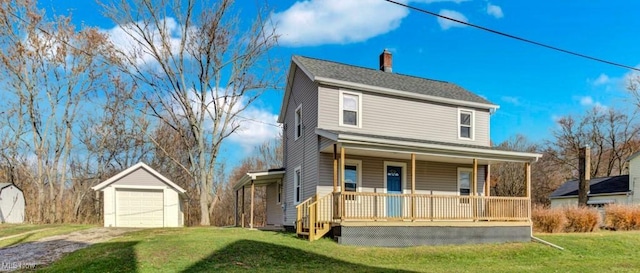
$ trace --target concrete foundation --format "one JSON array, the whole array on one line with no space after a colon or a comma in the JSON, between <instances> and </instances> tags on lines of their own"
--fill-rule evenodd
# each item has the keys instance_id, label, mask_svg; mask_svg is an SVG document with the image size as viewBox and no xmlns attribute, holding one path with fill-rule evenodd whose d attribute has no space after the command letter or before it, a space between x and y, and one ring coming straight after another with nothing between
<instances>
[{"instance_id":1,"label":"concrete foundation","mask_svg":"<svg viewBox=\"0 0 640 273\"><path fill-rule=\"evenodd\" d=\"M466 226L462 227L456 226L340 226L334 228L334 234L340 244L362 246L405 247L423 245L444 245L467 244L493 243L516 242L527 242L531 241L531 228L528 224L521 226Z\"/></svg>"}]
</instances>

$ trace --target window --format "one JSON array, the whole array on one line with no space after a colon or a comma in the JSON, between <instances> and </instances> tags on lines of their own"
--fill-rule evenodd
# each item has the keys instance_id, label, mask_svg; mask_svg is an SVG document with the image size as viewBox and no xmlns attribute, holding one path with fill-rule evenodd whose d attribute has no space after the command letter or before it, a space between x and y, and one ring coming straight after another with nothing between
<instances>
[{"instance_id":1,"label":"window","mask_svg":"<svg viewBox=\"0 0 640 273\"><path fill-rule=\"evenodd\" d=\"M347 191L356 192L357 186L357 167L354 165L345 165L345 191Z\"/></svg>"},{"instance_id":2,"label":"window","mask_svg":"<svg viewBox=\"0 0 640 273\"><path fill-rule=\"evenodd\" d=\"M302 184L301 167L297 167L294 171L294 204L297 204L301 202L302 188L301 189Z\"/></svg>"},{"instance_id":3,"label":"window","mask_svg":"<svg viewBox=\"0 0 640 273\"><path fill-rule=\"evenodd\" d=\"M358 189L361 185L361 167L360 169L361 164L361 160L345 160L344 177L345 192L358 192ZM351 195L347 195L345 200L355 200L355 196Z\"/></svg>"},{"instance_id":4,"label":"window","mask_svg":"<svg viewBox=\"0 0 640 273\"><path fill-rule=\"evenodd\" d=\"M342 126L361 127L361 106L362 108L361 95L358 93L340 91L340 125Z\"/></svg>"},{"instance_id":5,"label":"window","mask_svg":"<svg viewBox=\"0 0 640 273\"><path fill-rule=\"evenodd\" d=\"M458 185L459 195L462 196L469 196L470 194L472 173L472 169L466 168L458 168ZM461 199L461 203L468 203L468 200L464 199L465 200Z\"/></svg>"},{"instance_id":6,"label":"window","mask_svg":"<svg viewBox=\"0 0 640 273\"><path fill-rule=\"evenodd\" d=\"M300 105L296 108L295 115L295 138L296 140L301 137L302 133L302 105Z\"/></svg>"},{"instance_id":7,"label":"window","mask_svg":"<svg viewBox=\"0 0 640 273\"><path fill-rule=\"evenodd\" d=\"M277 186L277 203L279 204L281 203L282 195L282 183L278 183Z\"/></svg>"},{"instance_id":8,"label":"window","mask_svg":"<svg viewBox=\"0 0 640 273\"><path fill-rule=\"evenodd\" d=\"M462 139L468 139L473 140L474 112L470 110L459 110L459 138Z\"/></svg>"}]
</instances>

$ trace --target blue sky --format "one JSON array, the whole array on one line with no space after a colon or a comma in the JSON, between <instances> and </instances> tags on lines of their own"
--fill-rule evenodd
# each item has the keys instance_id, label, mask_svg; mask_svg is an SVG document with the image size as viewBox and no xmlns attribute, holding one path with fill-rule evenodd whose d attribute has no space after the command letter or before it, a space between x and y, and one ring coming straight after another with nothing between
<instances>
[{"instance_id":1,"label":"blue sky","mask_svg":"<svg viewBox=\"0 0 640 273\"><path fill-rule=\"evenodd\" d=\"M516 134L523 134L533 141L548 140L556 118L570 114L579 114L596 106L610 108L633 109L626 92L624 79L630 74L629 70L572 56L510 39L469 27L464 27L379 0L330 0L286 1L266 0L273 10L271 17L281 35L280 45L269 53L282 61L282 73L286 72L292 55L301 55L331 60L364 67L377 68L379 55L384 48L393 52L393 72L453 82L501 106L491 118L491 138L496 144ZM408 4L475 24L558 47L632 66L640 65L640 52L637 48L640 28L640 1L609 1L601 0L579 1L555 1L415 0L403 0ZM234 161L241 157L238 153L230 153L240 147L245 151L278 133L279 128L266 124L274 124L280 107L283 91L275 90L266 93L245 115L263 122L246 122L244 131L232 139L224 151L224 158ZM48 1L40 1L41 6L59 13L72 12L77 23L108 29L115 27L108 19L102 18L98 6L91 1ZM235 1L244 18L252 20L257 1Z\"/></svg>"}]
</instances>

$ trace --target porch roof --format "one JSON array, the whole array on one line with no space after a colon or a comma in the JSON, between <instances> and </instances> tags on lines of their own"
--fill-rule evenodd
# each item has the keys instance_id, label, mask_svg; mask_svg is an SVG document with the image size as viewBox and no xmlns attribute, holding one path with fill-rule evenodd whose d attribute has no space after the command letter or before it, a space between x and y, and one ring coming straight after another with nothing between
<instances>
[{"instance_id":1,"label":"porch roof","mask_svg":"<svg viewBox=\"0 0 640 273\"><path fill-rule=\"evenodd\" d=\"M506 150L495 147L488 147L482 146L440 142L428 140L376 135L323 129L321 128L316 128L315 132L319 135L334 141L346 148L352 148L362 150L399 153L407 154L412 153L428 156L438 157L479 159L488 163L495 162L533 162L542 156L542 154L526 152L522 152ZM325 152L330 152L331 148L327 147Z\"/></svg>"},{"instance_id":2,"label":"porch roof","mask_svg":"<svg viewBox=\"0 0 640 273\"><path fill-rule=\"evenodd\" d=\"M249 185L253 181L254 185L265 185L278 182L284 177L285 172L285 168L276 168L278 169L273 169L258 171L251 171L245 174L234 186L234 190L239 190L244 186Z\"/></svg>"}]
</instances>

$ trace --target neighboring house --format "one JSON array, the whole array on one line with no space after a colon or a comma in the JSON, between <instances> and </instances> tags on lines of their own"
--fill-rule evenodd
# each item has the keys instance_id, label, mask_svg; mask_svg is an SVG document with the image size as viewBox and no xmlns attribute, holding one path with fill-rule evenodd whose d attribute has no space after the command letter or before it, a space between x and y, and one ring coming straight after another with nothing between
<instances>
[{"instance_id":1,"label":"neighboring house","mask_svg":"<svg viewBox=\"0 0 640 273\"><path fill-rule=\"evenodd\" d=\"M590 180L590 190L588 194L588 199L587 204L596 207L601 207L608 204L626 204L631 203L632 192L629 186L629 175L619 175L621 176L616 176L596 178ZM551 207L576 206L578 205L578 195L579 179L566 181L550 195Z\"/></svg>"},{"instance_id":2,"label":"neighboring house","mask_svg":"<svg viewBox=\"0 0 640 273\"><path fill-rule=\"evenodd\" d=\"M185 195L185 190L143 163L138 163L103 182L93 187L94 190L103 192L104 214L104 227L180 227L184 225L184 216L182 204L182 199Z\"/></svg>"},{"instance_id":3,"label":"neighboring house","mask_svg":"<svg viewBox=\"0 0 640 273\"><path fill-rule=\"evenodd\" d=\"M634 154L627 159L629 175L624 175L596 178L590 179L590 189L587 196L588 196L587 204L596 207L601 207L608 204L640 204L640 196L635 194L640 192L640 152ZM579 180L569 180L564 183L550 195L551 208L566 206L577 206L578 202L578 190Z\"/></svg>"},{"instance_id":4,"label":"neighboring house","mask_svg":"<svg viewBox=\"0 0 640 273\"><path fill-rule=\"evenodd\" d=\"M278 121L283 124L284 172L250 172L234 186L236 190L267 184L275 189L267 192L267 205L274 198L282 198L279 206L284 214L273 214L278 219L266 219L271 223L281 224L314 241L330 232L341 244L397 246L517 241L529 241L531 234L530 207L530 163L539 159L540 154L503 150L490 145L490 116L499 106L452 83L392 73L392 54L385 50L380 56L380 70L358 67L345 64L299 56L292 57L282 106ZM498 162L521 162L527 172L526 179L527 195L520 197L490 197L487 182L491 164Z\"/></svg>"},{"instance_id":5,"label":"neighboring house","mask_svg":"<svg viewBox=\"0 0 640 273\"><path fill-rule=\"evenodd\" d=\"M0 223L23 223L25 215L25 201L24 196L22 190L15 185L11 183L0 183Z\"/></svg>"}]
</instances>

